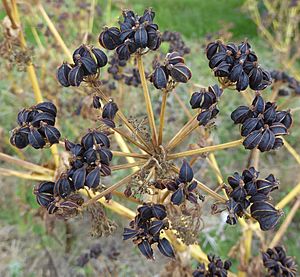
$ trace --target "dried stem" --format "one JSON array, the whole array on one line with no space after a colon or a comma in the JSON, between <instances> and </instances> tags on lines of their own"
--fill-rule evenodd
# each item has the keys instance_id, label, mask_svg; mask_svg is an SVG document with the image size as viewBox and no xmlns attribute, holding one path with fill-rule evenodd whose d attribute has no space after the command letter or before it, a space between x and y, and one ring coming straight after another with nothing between
<instances>
[{"instance_id":1,"label":"dried stem","mask_svg":"<svg viewBox=\"0 0 300 277\"><path fill-rule=\"evenodd\" d=\"M114 156L123 157L130 157L142 159L148 159L149 157L150 156L146 154L130 153L118 151L111 151Z\"/></svg>"},{"instance_id":2,"label":"dried stem","mask_svg":"<svg viewBox=\"0 0 300 277\"><path fill-rule=\"evenodd\" d=\"M226 143L210 146L205 147L193 150L190 150L173 154L168 155L168 160L176 159L178 158L185 157L207 153L219 150L221 150L238 146L242 145L243 139L239 139L241 140L237 140Z\"/></svg>"},{"instance_id":3,"label":"dried stem","mask_svg":"<svg viewBox=\"0 0 300 277\"><path fill-rule=\"evenodd\" d=\"M298 198L292 208L288 214L286 218L276 233L271 242L269 247L272 248L277 245L280 241L282 237L286 231L296 213L299 209L300 205L300 198Z\"/></svg>"},{"instance_id":4,"label":"dried stem","mask_svg":"<svg viewBox=\"0 0 300 277\"><path fill-rule=\"evenodd\" d=\"M299 195L300 195L300 183L299 183L282 199L276 206L277 209L282 209L295 198Z\"/></svg>"},{"instance_id":5,"label":"dried stem","mask_svg":"<svg viewBox=\"0 0 300 277\"><path fill-rule=\"evenodd\" d=\"M161 145L162 143L163 137L163 133L165 117L165 113L167 101L168 92L167 91L163 91L161 107L160 116L159 130L158 141L158 145Z\"/></svg>"},{"instance_id":6,"label":"dried stem","mask_svg":"<svg viewBox=\"0 0 300 277\"><path fill-rule=\"evenodd\" d=\"M246 277L247 275L247 273L245 271L249 263L249 261L251 257L252 241L253 235L253 231L251 227L249 225L246 230L245 228L244 235L244 244L245 252L243 257L241 257L242 261L243 269L239 269L238 273L238 277Z\"/></svg>"},{"instance_id":7,"label":"dried stem","mask_svg":"<svg viewBox=\"0 0 300 277\"><path fill-rule=\"evenodd\" d=\"M144 95L149 123L152 135L152 141L155 146L157 145L157 135L156 130L154 117L152 105L149 92L147 83L145 75L144 67L142 59L142 55L138 54L137 55L137 63L141 81Z\"/></svg>"},{"instance_id":8,"label":"dried stem","mask_svg":"<svg viewBox=\"0 0 300 277\"><path fill-rule=\"evenodd\" d=\"M87 206L94 203L103 197L117 189L122 186L128 183L134 175L138 173L141 170L138 170L125 177L119 181L115 184L106 189L102 192L101 192L91 199L85 203L84 202L83 206Z\"/></svg>"},{"instance_id":9,"label":"dried stem","mask_svg":"<svg viewBox=\"0 0 300 277\"><path fill-rule=\"evenodd\" d=\"M124 164L116 165L110 167L112 171L123 170L121 169L126 169L134 167L141 166L145 164L145 161L137 161L139 162L129 163Z\"/></svg>"},{"instance_id":10,"label":"dried stem","mask_svg":"<svg viewBox=\"0 0 300 277\"><path fill-rule=\"evenodd\" d=\"M259 164L259 160L260 152L257 148L253 149L252 149L249 156L248 161L247 168L248 166L248 168L252 166L257 169L258 169Z\"/></svg>"},{"instance_id":11,"label":"dried stem","mask_svg":"<svg viewBox=\"0 0 300 277\"><path fill-rule=\"evenodd\" d=\"M282 139L284 143L284 145L286 148L295 159L300 166L300 156L292 146L283 138Z\"/></svg>"},{"instance_id":12,"label":"dried stem","mask_svg":"<svg viewBox=\"0 0 300 277\"><path fill-rule=\"evenodd\" d=\"M12 24L13 29L17 29L18 27L17 23L16 23L11 11L10 7L9 6L9 5L6 0L2 0L3 5L6 13L10 20Z\"/></svg>"},{"instance_id":13,"label":"dried stem","mask_svg":"<svg viewBox=\"0 0 300 277\"><path fill-rule=\"evenodd\" d=\"M5 176L13 176L18 177L24 179L34 180L43 181L53 181L53 176L49 175L45 175L31 174L27 172L22 172L14 170L4 168L0 168L0 175Z\"/></svg>"}]
</instances>

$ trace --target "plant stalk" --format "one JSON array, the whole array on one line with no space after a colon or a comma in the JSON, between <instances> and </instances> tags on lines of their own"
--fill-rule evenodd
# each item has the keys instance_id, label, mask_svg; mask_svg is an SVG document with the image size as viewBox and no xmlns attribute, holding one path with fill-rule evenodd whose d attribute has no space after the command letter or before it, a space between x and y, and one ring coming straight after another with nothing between
<instances>
[{"instance_id":1,"label":"plant stalk","mask_svg":"<svg viewBox=\"0 0 300 277\"><path fill-rule=\"evenodd\" d=\"M168 92L167 91L163 91L161 108L160 115L159 131L158 140L158 145L161 145L163 140L163 133L165 118L165 113L167 101Z\"/></svg>"}]
</instances>

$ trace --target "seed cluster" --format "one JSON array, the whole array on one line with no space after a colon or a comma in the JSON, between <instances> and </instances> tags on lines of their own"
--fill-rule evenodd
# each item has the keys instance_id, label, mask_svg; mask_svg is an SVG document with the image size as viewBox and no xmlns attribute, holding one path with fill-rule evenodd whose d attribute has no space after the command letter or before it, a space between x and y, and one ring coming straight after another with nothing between
<instances>
[{"instance_id":1,"label":"seed cluster","mask_svg":"<svg viewBox=\"0 0 300 277\"><path fill-rule=\"evenodd\" d=\"M248 86L254 90L262 90L271 84L271 76L269 72L261 68L258 63L258 59L254 51L253 52L250 45L247 41L243 42L238 46L232 43L224 44L220 41L216 41L208 44L206 48L206 55L209 61L209 66L214 72L214 76L224 78L226 84L231 83L236 85L236 90L241 91L245 90Z\"/></svg>"},{"instance_id":2,"label":"seed cluster","mask_svg":"<svg viewBox=\"0 0 300 277\"><path fill-rule=\"evenodd\" d=\"M231 261L227 260L224 262L218 257L214 255L209 255L207 256L209 261L207 268L206 268L204 263L199 264L197 268L193 273L193 277L214 277L212 276L221 277L225 277L227 276L227 272L230 268L232 264Z\"/></svg>"},{"instance_id":3,"label":"seed cluster","mask_svg":"<svg viewBox=\"0 0 300 277\"><path fill-rule=\"evenodd\" d=\"M257 147L261 152L269 151L280 148L283 144L283 140L279 136L288 134L288 130L292 124L292 117L289 111L277 111L276 103L267 102L258 94L254 99L250 107L244 106L239 106L236 110L232 112L231 117L235 124L242 124L241 131L241 136L246 137L243 143L246 149L253 149Z\"/></svg>"},{"instance_id":4,"label":"seed cluster","mask_svg":"<svg viewBox=\"0 0 300 277\"><path fill-rule=\"evenodd\" d=\"M109 139L105 133L95 130L90 130L87 134L82 137L80 144L76 144L65 139L65 147L67 151L71 153L70 164L70 168L66 172L62 173L56 182L44 182L38 185L35 190L36 197L39 204L47 209L49 213L54 213L62 204L66 202L69 204L68 198L72 196L77 191L83 188L86 186L91 189L96 189L100 184L101 176L107 176L111 174L110 166L110 162L112 158L112 153L109 149L110 145ZM73 209L78 208L78 205L74 205ZM63 199L67 199L67 201L60 202Z\"/></svg>"},{"instance_id":5,"label":"seed cluster","mask_svg":"<svg viewBox=\"0 0 300 277\"><path fill-rule=\"evenodd\" d=\"M294 260L291 256L287 256L284 248L280 246L277 246L272 249L271 248L267 249L267 251L262 253L263 263L265 267L268 271L268 275L266 276L273 276L292 277L296 277L297 275L297 266Z\"/></svg>"},{"instance_id":6,"label":"seed cluster","mask_svg":"<svg viewBox=\"0 0 300 277\"><path fill-rule=\"evenodd\" d=\"M163 65L157 63L153 72L150 76L150 80L157 89L167 89L169 83L171 82L187 83L190 78L191 80L192 74L189 68L185 64L184 58L177 52L173 52L167 54Z\"/></svg>"},{"instance_id":7,"label":"seed cluster","mask_svg":"<svg viewBox=\"0 0 300 277\"><path fill-rule=\"evenodd\" d=\"M191 97L190 102L192 109L201 109L199 114L197 117L198 122L199 120L199 125L203 125L204 126L208 124L210 120L211 120L216 117L219 112L219 109L217 108L217 104L221 95L222 95L223 91L216 83L215 85L211 86L208 87L208 91L207 89L202 89L198 92L194 92Z\"/></svg>"},{"instance_id":8,"label":"seed cluster","mask_svg":"<svg viewBox=\"0 0 300 277\"><path fill-rule=\"evenodd\" d=\"M196 204L198 202L197 198L197 194L202 201L204 197L198 193L197 186L197 182L193 180L194 175L191 166L184 159L182 165L180 169L179 176L176 178L172 179L156 180L153 184L155 188L162 189L167 189L172 192L171 198L171 202L175 205L180 205L187 200L191 202Z\"/></svg>"},{"instance_id":9,"label":"seed cluster","mask_svg":"<svg viewBox=\"0 0 300 277\"><path fill-rule=\"evenodd\" d=\"M241 175L236 171L233 176L228 177L228 182L232 190L229 194L229 199L227 203L227 207L229 214L226 222L231 225L237 224L237 216L242 217L245 213L246 209L250 206L251 216L258 221L262 230L266 231L274 228L282 215L282 212L276 209L272 204L268 202L270 193L274 190L278 189L279 183L272 173L264 179L258 179L259 173L253 166L248 169L245 169Z\"/></svg>"},{"instance_id":10,"label":"seed cluster","mask_svg":"<svg viewBox=\"0 0 300 277\"><path fill-rule=\"evenodd\" d=\"M150 259L154 259L152 245L156 243L159 250L163 255L167 257L174 258L175 256L172 246L166 238L160 238L160 234L164 229L168 229L168 223L166 210L164 205L158 204L144 204L138 208L138 212L134 220L130 222L130 228L124 228L123 238L124 240L133 239L133 241L138 247L140 251L146 258Z\"/></svg>"},{"instance_id":11,"label":"seed cluster","mask_svg":"<svg viewBox=\"0 0 300 277\"><path fill-rule=\"evenodd\" d=\"M99 69L107 64L107 60L108 60L106 55L103 51L99 49L94 47L90 47L86 45L82 45L74 51L73 56L73 60L74 64L69 64L65 62L58 68L57 73L57 78L60 84L65 87L74 86L79 86L87 77L95 75L100 72Z\"/></svg>"},{"instance_id":12,"label":"seed cluster","mask_svg":"<svg viewBox=\"0 0 300 277\"><path fill-rule=\"evenodd\" d=\"M273 80L274 85L281 84L287 85L287 88L289 89L283 88L279 89L278 94L280 96L285 96L290 95L290 91L291 91L296 95L300 95L300 82L295 79L295 78L291 76L287 73L283 71L274 70L272 71L271 72L271 76Z\"/></svg>"},{"instance_id":13,"label":"seed cluster","mask_svg":"<svg viewBox=\"0 0 300 277\"><path fill-rule=\"evenodd\" d=\"M119 22L119 27L112 27L108 28L106 27L99 37L99 42L101 46L109 50L116 50L119 60L128 60L132 54L138 51L138 50L147 48L151 50L157 50L161 43L160 33L158 30L158 25L153 23L154 18L156 14L150 9L146 9L141 17L137 15L132 11L128 10L123 11L123 22Z\"/></svg>"},{"instance_id":14,"label":"seed cluster","mask_svg":"<svg viewBox=\"0 0 300 277\"><path fill-rule=\"evenodd\" d=\"M182 56L183 56L190 53L190 48L186 46L185 42L184 42L180 33L179 32L165 31L162 33L161 40L163 42L168 42L169 44L169 48L168 52L177 52Z\"/></svg>"},{"instance_id":15,"label":"seed cluster","mask_svg":"<svg viewBox=\"0 0 300 277\"><path fill-rule=\"evenodd\" d=\"M43 148L47 144L51 145L59 142L60 137L61 135L58 129L54 127L57 113L57 108L53 103L49 102L43 102L38 104L27 109L24 109L19 112L17 116L17 122L19 126L12 131L12 135L10 139L10 143L20 149L24 148L28 145L31 145L33 148L38 149Z\"/></svg>"}]
</instances>

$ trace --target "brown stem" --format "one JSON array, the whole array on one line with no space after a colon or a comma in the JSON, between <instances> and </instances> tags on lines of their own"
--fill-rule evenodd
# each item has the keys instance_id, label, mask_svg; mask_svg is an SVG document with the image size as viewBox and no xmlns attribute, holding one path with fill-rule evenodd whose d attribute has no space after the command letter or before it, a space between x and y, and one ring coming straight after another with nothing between
<instances>
[{"instance_id":1,"label":"brown stem","mask_svg":"<svg viewBox=\"0 0 300 277\"><path fill-rule=\"evenodd\" d=\"M159 134L158 137L158 145L161 145L162 143L163 137L163 133L165 118L165 113L167 101L168 92L167 91L163 91L161 107L160 116Z\"/></svg>"},{"instance_id":2,"label":"brown stem","mask_svg":"<svg viewBox=\"0 0 300 277\"><path fill-rule=\"evenodd\" d=\"M148 159L149 157L149 155L145 154L132 153L128 153L119 151L111 151L114 156L121 157L130 157L142 159Z\"/></svg>"},{"instance_id":3,"label":"brown stem","mask_svg":"<svg viewBox=\"0 0 300 277\"><path fill-rule=\"evenodd\" d=\"M124 164L116 165L110 167L112 171L123 170L121 169L126 169L138 166L144 165L145 163L145 161L137 161L139 162L129 163Z\"/></svg>"}]
</instances>

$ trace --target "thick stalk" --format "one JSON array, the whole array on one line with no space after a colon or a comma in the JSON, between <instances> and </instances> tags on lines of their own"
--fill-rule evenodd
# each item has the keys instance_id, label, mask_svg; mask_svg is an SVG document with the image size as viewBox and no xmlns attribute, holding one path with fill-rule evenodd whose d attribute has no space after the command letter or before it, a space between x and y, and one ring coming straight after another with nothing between
<instances>
[{"instance_id":1,"label":"thick stalk","mask_svg":"<svg viewBox=\"0 0 300 277\"><path fill-rule=\"evenodd\" d=\"M113 172L114 171L125 169L136 167L140 166L145 164L145 161L137 161L139 162L129 163L123 164L111 166L110 168Z\"/></svg>"},{"instance_id":2,"label":"thick stalk","mask_svg":"<svg viewBox=\"0 0 300 277\"><path fill-rule=\"evenodd\" d=\"M283 140L285 148L286 148L295 159L300 166L300 156L296 151L285 139L281 137Z\"/></svg>"},{"instance_id":3,"label":"thick stalk","mask_svg":"<svg viewBox=\"0 0 300 277\"><path fill-rule=\"evenodd\" d=\"M167 91L163 91L161 107L160 116L159 130L158 141L158 145L161 145L163 140L163 133L165 118L165 113L167 101L168 92Z\"/></svg>"},{"instance_id":4,"label":"thick stalk","mask_svg":"<svg viewBox=\"0 0 300 277\"><path fill-rule=\"evenodd\" d=\"M146 104L147 113L150 127L152 135L152 141L154 145L157 145L157 135L156 130L154 117L152 105L149 92L147 83L143 64L142 57L139 53L137 56L137 63L141 81L144 95L144 97Z\"/></svg>"},{"instance_id":5,"label":"thick stalk","mask_svg":"<svg viewBox=\"0 0 300 277\"><path fill-rule=\"evenodd\" d=\"M141 159L148 159L149 157L150 156L146 154L130 153L118 151L111 151L114 156L121 157L131 157Z\"/></svg>"},{"instance_id":6,"label":"thick stalk","mask_svg":"<svg viewBox=\"0 0 300 277\"><path fill-rule=\"evenodd\" d=\"M24 179L32 180L45 181L53 181L53 176L49 175L45 175L31 174L27 172L22 172L14 170L4 168L0 168L0 175L3 176L13 176L18 177Z\"/></svg>"},{"instance_id":7,"label":"thick stalk","mask_svg":"<svg viewBox=\"0 0 300 277\"><path fill-rule=\"evenodd\" d=\"M249 225L246 230L245 228L244 235L244 246L245 250L244 257L241 257L242 261L242 263L241 263L243 267L242 269L239 269L238 273L238 277L247 277L247 272L245 272L248 266L250 258L251 258L251 251L252 245L253 231Z\"/></svg>"},{"instance_id":8,"label":"thick stalk","mask_svg":"<svg viewBox=\"0 0 300 277\"><path fill-rule=\"evenodd\" d=\"M205 153L213 152L214 151L226 149L242 145L243 139L241 139L239 140L233 141L226 143L210 146L205 147L193 150L190 150L173 154L168 155L168 160L170 160L185 157L202 154Z\"/></svg>"},{"instance_id":9,"label":"thick stalk","mask_svg":"<svg viewBox=\"0 0 300 277\"><path fill-rule=\"evenodd\" d=\"M300 194L300 183L299 183L282 199L276 206L277 209L282 209L295 198Z\"/></svg>"}]
</instances>

